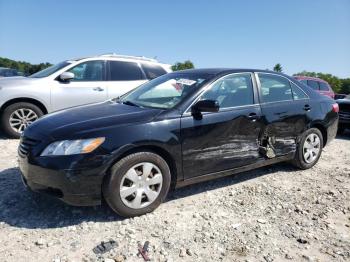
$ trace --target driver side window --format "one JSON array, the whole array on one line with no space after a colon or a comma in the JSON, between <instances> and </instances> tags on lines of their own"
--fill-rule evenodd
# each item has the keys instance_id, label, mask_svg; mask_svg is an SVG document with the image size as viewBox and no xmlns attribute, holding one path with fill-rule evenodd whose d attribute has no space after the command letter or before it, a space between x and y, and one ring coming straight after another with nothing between
<instances>
[{"instance_id":1,"label":"driver side window","mask_svg":"<svg viewBox=\"0 0 350 262\"><path fill-rule=\"evenodd\" d=\"M98 60L96 61L92 61L84 62L68 70L68 72L74 73L74 79L71 80L74 81L103 81L104 79L104 61Z\"/></svg>"},{"instance_id":2,"label":"driver side window","mask_svg":"<svg viewBox=\"0 0 350 262\"><path fill-rule=\"evenodd\" d=\"M241 106L254 104L253 86L252 84L251 73L243 73L241 74L235 74L226 76L220 79L208 90L202 95L201 100L215 100L219 102L220 109Z\"/></svg>"}]
</instances>

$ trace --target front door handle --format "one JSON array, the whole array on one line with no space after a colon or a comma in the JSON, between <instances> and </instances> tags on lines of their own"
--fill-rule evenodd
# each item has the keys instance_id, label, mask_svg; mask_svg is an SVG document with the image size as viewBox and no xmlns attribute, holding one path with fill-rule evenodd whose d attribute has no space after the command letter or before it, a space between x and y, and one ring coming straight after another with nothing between
<instances>
[{"instance_id":1,"label":"front door handle","mask_svg":"<svg viewBox=\"0 0 350 262\"><path fill-rule=\"evenodd\" d=\"M311 110L311 106L307 104L304 106L304 110L306 111L310 111Z\"/></svg>"},{"instance_id":2,"label":"front door handle","mask_svg":"<svg viewBox=\"0 0 350 262\"><path fill-rule=\"evenodd\" d=\"M104 89L100 87L96 87L92 89L95 91L101 92L105 90Z\"/></svg>"}]
</instances>

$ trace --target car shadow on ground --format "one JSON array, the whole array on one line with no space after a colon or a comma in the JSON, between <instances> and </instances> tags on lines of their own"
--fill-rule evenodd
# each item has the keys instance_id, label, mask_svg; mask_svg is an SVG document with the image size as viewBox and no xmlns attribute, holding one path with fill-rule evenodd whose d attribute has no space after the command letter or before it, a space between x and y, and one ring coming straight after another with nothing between
<instances>
[{"instance_id":1,"label":"car shadow on ground","mask_svg":"<svg viewBox=\"0 0 350 262\"><path fill-rule=\"evenodd\" d=\"M60 228L79 224L83 222L98 222L119 221L124 219L117 215L105 204L95 207L75 207L67 205L59 200L48 196L30 192L23 187L18 168L11 168L0 171L0 223L3 222L13 227L33 229L40 228L44 229L49 228ZM287 164L278 164L278 165L262 168L253 171L238 174L174 190L170 192L166 201L173 201L193 195L236 184L248 180L280 171L296 171L293 167Z\"/></svg>"},{"instance_id":2,"label":"car shadow on ground","mask_svg":"<svg viewBox=\"0 0 350 262\"><path fill-rule=\"evenodd\" d=\"M2 131L0 129L0 140L8 139Z\"/></svg>"},{"instance_id":3,"label":"car shadow on ground","mask_svg":"<svg viewBox=\"0 0 350 262\"><path fill-rule=\"evenodd\" d=\"M337 135L336 139L349 140L350 140L350 129L346 129L343 134L340 135L340 134Z\"/></svg>"}]
</instances>

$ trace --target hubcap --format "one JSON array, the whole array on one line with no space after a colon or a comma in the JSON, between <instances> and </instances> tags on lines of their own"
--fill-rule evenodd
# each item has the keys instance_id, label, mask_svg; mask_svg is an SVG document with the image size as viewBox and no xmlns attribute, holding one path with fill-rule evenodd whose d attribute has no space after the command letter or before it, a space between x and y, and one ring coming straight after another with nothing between
<instances>
[{"instance_id":1,"label":"hubcap","mask_svg":"<svg viewBox=\"0 0 350 262\"><path fill-rule=\"evenodd\" d=\"M10 115L9 122L12 129L18 133L22 133L24 129L28 126L33 122L38 119L38 115L32 110L27 108L20 108L15 111Z\"/></svg>"},{"instance_id":2,"label":"hubcap","mask_svg":"<svg viewBox=\"0 0 350 262\"><path fill-rule=\"evenodd\" d=\"M124 204L128 207L134 209L138 209L143 208L149 205L155 201L159 195L162 187L163 178L162 174L160 170L157 166L152 163L146 162L135 165L124 174L120 186L120 196Z\"/></svg>"},{"instance_id":3,"label":"hubcap","mask_svg":"<svg viewBox=\"0 0 350 262\"><path fill-rule=\"evenodd\" d=\"M306 139L303 146L303 155L305 162L309 164L314 162L317 158L319 155L321 149L320 146L320 139L318 135L314 133L310 134L309 134Z\"/></svg>"}]
</instances>

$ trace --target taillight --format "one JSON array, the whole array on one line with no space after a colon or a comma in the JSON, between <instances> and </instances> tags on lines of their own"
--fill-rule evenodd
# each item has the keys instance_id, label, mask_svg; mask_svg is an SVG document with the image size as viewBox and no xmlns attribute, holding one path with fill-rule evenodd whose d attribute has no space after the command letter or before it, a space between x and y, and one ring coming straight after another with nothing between
<instances>
[{"instance_id":1,"label":"taillight","mask_svg":"<svg viewBox=\"0 0 350 262\"><path fill-rule=\"evenodd\" d=\"M339 106L336 102L335 104L332 104L332 111L338 113L339 111Z\"/></svg>"}]
</instances>

